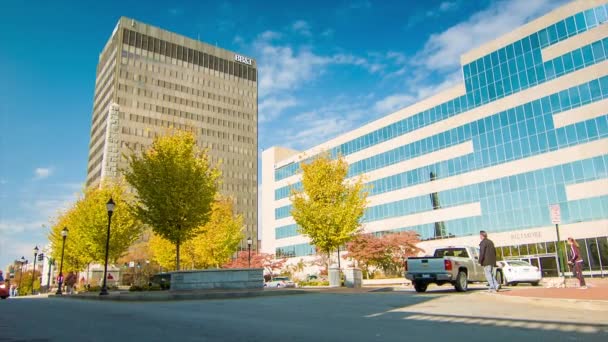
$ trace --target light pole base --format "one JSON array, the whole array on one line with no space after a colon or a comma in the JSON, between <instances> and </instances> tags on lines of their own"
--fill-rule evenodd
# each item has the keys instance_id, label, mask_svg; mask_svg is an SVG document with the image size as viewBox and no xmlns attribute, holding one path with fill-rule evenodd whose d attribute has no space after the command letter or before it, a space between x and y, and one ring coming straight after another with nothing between
<instances>
[{"instance_id":1,"label":"light pole base","mask_svg":"<svg viewBox=\"0 0 608 342\"><path fill-rule=\"evenodd\" d=\"M102 296L105 295L109 295L108 290L107 292L107 288L103 287L101 290L100 294L98 295Z\"/></svg>"}]
</instances>

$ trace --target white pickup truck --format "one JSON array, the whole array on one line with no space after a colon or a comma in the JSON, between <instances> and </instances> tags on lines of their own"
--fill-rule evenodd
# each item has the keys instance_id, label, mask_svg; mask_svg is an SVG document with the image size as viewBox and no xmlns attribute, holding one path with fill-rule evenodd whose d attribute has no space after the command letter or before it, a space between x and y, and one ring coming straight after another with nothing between
<instances>
[{"instance_id":1,"label":"white pickup truck","mask_svg":"<svg viewBox=\"0 0 608 342\"><path fill-rule=\"evenodd\" d=\"M405 263L406 278L412 282L417 292L425 292L429 284L434 283L441 286L448 283L453 285L457 291L462 292L467 291L469 283L482 282L486 281L483 267L478 263L479 255L479 249L475 247L465 246L450 246L452 247L439 248L435 250L432 257L409 257Z\"/></svg>"}]
</instances>

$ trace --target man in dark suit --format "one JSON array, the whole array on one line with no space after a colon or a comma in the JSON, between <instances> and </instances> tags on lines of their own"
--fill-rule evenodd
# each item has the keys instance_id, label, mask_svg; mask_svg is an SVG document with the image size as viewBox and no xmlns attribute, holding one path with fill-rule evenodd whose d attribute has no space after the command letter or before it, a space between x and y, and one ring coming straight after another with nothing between
<instances>
[{"instance_id":1,"label":"man in dark suit","mask_svg":"<svg viewBox=\"0 0 608 342\"><path fill-rule=\"evenodd\" d=\"M499 285L496 280L494 274L494 269L496 265L496 250L494 245L492 241L487 238L487 233L484 231L480 231L480 248L479 263L484 267L484 271L485 275L490 287L489 291L493 293L497 292L499 289Z\"/></svg>"}]
</instances>

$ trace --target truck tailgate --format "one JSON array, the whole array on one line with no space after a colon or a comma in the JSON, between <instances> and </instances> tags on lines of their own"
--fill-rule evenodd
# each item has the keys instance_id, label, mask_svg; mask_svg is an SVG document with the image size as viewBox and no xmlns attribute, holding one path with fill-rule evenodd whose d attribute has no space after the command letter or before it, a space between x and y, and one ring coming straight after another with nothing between
<instances>
[{"instance_id":1,"label":"truck tailgate","mask_svg":"<svg viewBox=\"0 0 608 342\"><path fill-rule=\"evenodd\" d=\"M407 263L408 270L406 271L409 273L429 273L444 272L444 259L439 257L426 257L422 258L408 258Z\"/></svg>"}]
</instances>

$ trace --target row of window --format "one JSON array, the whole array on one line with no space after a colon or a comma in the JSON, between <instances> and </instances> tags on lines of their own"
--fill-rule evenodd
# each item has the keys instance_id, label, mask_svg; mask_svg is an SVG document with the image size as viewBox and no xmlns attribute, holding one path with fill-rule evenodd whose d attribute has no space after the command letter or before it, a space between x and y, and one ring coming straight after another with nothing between
<instances>
[{"instance_id":1,"label":"row of window","mask_svg":"<svg viewBox=\"0 0 608 342\"><path fill-rule=\"evenodd\" d=\"M443 231L456 236L471 234L467 229L475 229L479 227L490 228L496 231L504 231L542 226L551 222L547 205L558 203L562 206L562 222L567 223L603 219L608 218L608 196L603 196L572 201L567 200L566 189L567 185L592 181L600 179L608 179L608 154L587 159L471 185L370 207L366 209L362 222L370 222L462 205L470 203L480 202L482 217L455 220L444 227ZM276 239L297 235L297 225L293 224L276 228ZM435 233L435 223L414 228L425 238L439 237L428 233ZM291 205L280 208L280 213L291 211ZM429 182L433 176L427 172ZM473 226L470 220L477 220Z\"/></svg>"},{"instance_id":2,"label":"row of window","mask_svg":"<svg viewBox=\"0 0 608 342\"><path fill-rule=\"evenodd\" d=\"M232 93L244 99L246 98L257 99L257 83L245 84L237 84L223 80L219 78L215 78L213 73L209 74L205 73L199 69L190 69L186 66L180 65L175 66L166 64L156 59L138 54L134 48L125 46L129 51L122 50L122 57L120 61L122 65L127 65L134 69L138 69L144 74L153 74L176 80L181 83L196 87L208 89L217 89L227 93ZM138 81L142 80L134 79Z\"/></svg>"},{"instance_id":3,"label":"row of window","mask_svg":"<svg viewBox=\"0 0 608 342\"><path fill-rule=\"evenodd\" d=\"M369 133L333 148L329 150L332 157L339 155L348 155L369 147L405 134L477 107L488 102L490 95L486 89L483 93L478 89L452 100L391 124L385 127ZM290 177L299 171L301 163L305 163L311 160L314 156L299 162L294 162L284 166L275 169L275 181ZM602 50L605 52L598 56L598 61L593 57L590 59L584 59L584 66L588 66L601 60L604 60L608 54L608 50L604 50L608 45L602 43ZM574 69L567 71L564 68L564 73L573 72ZM519 89L523 91L521 84L518 84ZM566 55L570 56L574 53L567 53ZM529 82L525 87L530 87Z\"/></svg>"},{"instance_id":4,"label":"row of window","mask_svg":"<svg viewBox=\"0 0 608 342\"><path fill-rule=\"evenodd\" d=\"M282 247L275 248L275 254L277 258L284 258L306 256L315 254L315 247L307 243L303 243L305 244L300 244Z\"/></svg>"},{"instance_id":5,"label":"row of window","mask_svg":"<svg viewBox=\"0 0 608 342\"><path fill-rule=\"evenodd\" d=\"M202 102L194 101L179 97L173 96L159 92L154 93L152 90L147 89L141 84L137 87L132 86L121 82L119 85L119 89L129 93L169 102L172 102L188 106L195 108L232 116L233 117L250 121L254 120L254 114L246 113ZM228 104L233 104L231 97L220 96L211 92L200 92L196 93L204 95L207 94L208 98L213 100L222 101ZM121 69L119 72L120 77L124 79L129 79L134 73ZM242 101L233 100L238 102L236 105L241 106L248 104ZM133 77L136 78L142 79L141 75Z\"/></svg>"},{"instance_id":6,"label":"row of window","mask_svg":"<svg viewBox=\"0 0 608 342\"><path fill-rule=\"evenodd\" d=\"M597 101L608 98L608 77L604 77L562 91L444 132L353 163L349 167L348 177L352 177L455 145L472 139L474 143L475 157L467 156L452 159L435 164L440 169L444 168L449 171L440 173L445 177L534 155L592 140L608 135L606 119L601 117L554 129L552 115ZM421 168L370 182L372 195L420 183L425 178L419 176ZM301 181L275 190L275 200L287 197L291 188L301 189ZM396 184L394 187L387 184Z\"/></svg>"},{"instance_id":7,"label":"row of window","mask_svg":"<svg viewBox=\"0 0 608 342\"><path fill-rule=\"evenodd\" d=\"M565 54L552 60L542 63L540 49L532 53L527 53L525 61L523 57L511 61L484 73L466 80L464 84L469 84L475 100L485 103L510 95L519 91L556 78L566 74L603 61L608 54L608 38L606 38ZM526 60L529 56L530 61Z\"/></svg>"},{"instance_id":8,"label":"row of window","mask_svg":"<svg viewBox=\"0 0 608 342\"><path fill-rule=\"evenodd\" d=\"M558 22L544 29L534 33L502 48L467 64L463 66L464 76L466 80L475 75L483 74L505 62L512 60L534 50L540 50L554 44L584 32L607 21L608 5L602 5L576 14ZM469 91L474 88L466 88Z\"/></svg>"},{"instance_id":9,"label":"row of window","mask_svg":"<svg viewBox=\"0 0 608 342\"><path fill-rule=\"evenodd\" d=\"M256 69L240 63L228 60L209 54L166 41L133 31L127 29L123 29L123 42L128 45L189 63L228 74L255 82L257 81Z\"/></svg>"},{"instance_id":10,"label":"row of window","mask_svg":"<svg viewBox=\"0 0 608 342\"><path fill-rule=\"evenodd\" d=\"M297 229L298 231L298 225L296 224L289 224L291 225L280 226L282 227L277 227L275 230L275 239L280 239L299 235Z\"/></svg>"},{"instance_id":11,"label":"row of window","mask_svg":"<svg viewBox=\"0 0 608 342\"><path fill-rule=\"evenodd\" d=\"M171 115L176 117L187 118L205 123L205 116L196 114L167 107L149 104L138 101L136 108L142 107L143 109L158 112L156 113ZM251 144L255 143L255 138L223 131L218 131L203 128L201 132L204 135L212 136L224 139L230 139L235 142L247 144ZM178 125L185 126L180 124L170 121L142 116L133 115L137 122L141 117L141 122L164 127L175 127ZM228 127L233 129L241 125L229 120L219 119L213 117L207 116L206 121L207 123L223 127ZM132 106L131 101L118 96L118 105ZM251 130L251 126L246 126ZM132 113L131 120L134 118Z\"/></svg>"}]
</instances>

